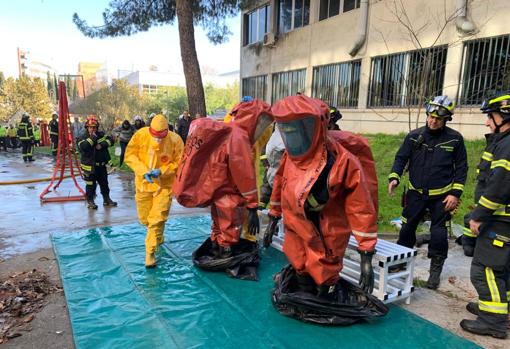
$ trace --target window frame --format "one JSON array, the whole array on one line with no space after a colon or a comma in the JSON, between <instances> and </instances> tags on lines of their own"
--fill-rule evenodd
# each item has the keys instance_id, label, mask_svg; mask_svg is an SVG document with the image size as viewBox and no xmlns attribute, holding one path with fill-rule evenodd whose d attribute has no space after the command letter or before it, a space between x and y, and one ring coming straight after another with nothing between
<instances>
[{"instance_id":1,"label":"window frame","mask_svg":"<svg viewBox=\"0 0 510 349\"><path fill-rule=\"evenodd\" d=\"M243 31L244 29L243 38L243 46L247 46L259 43L264 41L264 36L271 31L271 8L270 1L256 8L247 12L243 15ZM251 25L250 16L256 13L255 28L254 32L256 36L255 41L250 42ZM260 30L260 16L263 9L266 17L265 22L266 29L264 34L259 38Z\"/></svg>"},{"instance_id":2,"label":"window frame","mask_svg":"<svg viewBox=\"0 0 510 349\"><path fill-rule=\"evenodd\" d=\"M345 4L346 0L338 0L339 2L339 6L338 13L332 15L329 13L331 5L330 5L332 0L318 0L319 5L317 11L318 11L317 16L318 22L323 21L328 19L342 14L348 12L355 10L360 8L361 0L354 0L355 2L355 7L352 9L345 11ZM324 1L327 2L327 15L326 17L321 19L321 6Z\"/></svg>"},{"instance_id":3,"label":"window frame","mask_svg":"<svg viewBox=\"0 0 510 349\"><path fill-rule=\"evenodd\" d=\"M293 31L300 28L310 25L310 16L311 0L288 0L292 2L291 13L291 19L290 26L289 30L283 30L283 26L281 23L281 4L282 0L277 0L277 28L278 34L285 34ZM298 27L295 26L295 21L296 1L301 1L303 5L301 15L301 25ZM306 24L303 24L305 19L305 13L306 3L308 3L308 16Z\"/></svg>"}]
</instances>

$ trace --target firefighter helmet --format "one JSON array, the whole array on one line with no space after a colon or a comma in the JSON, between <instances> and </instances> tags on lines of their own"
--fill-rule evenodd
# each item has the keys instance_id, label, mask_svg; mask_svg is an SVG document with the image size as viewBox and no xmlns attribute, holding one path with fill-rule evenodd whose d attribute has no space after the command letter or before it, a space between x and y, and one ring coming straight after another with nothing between
<instances>
[{"instance_id":1,"label":"firefighter helmet","mask_svg":"<svg viewBox=\"0 0 510 349\"><path fill-rule=\"evenodd\" d=\"M481 108L482 113L489 114L487 113L496 112L500 113L503 119L510 118L510 92L503 92L505 93L500 93L493 96L483 101Z\"/></svg>"},{"instance_id":2,"label":"firefighter helmet","mask_svg":"<svg viewBox=\"0 0 510 349\"><path fill-rule=\"evenodd\" d=\"M99 127L99 123L98 120L95 116L91 115L92 116L88 116L85 123L85 127Z\"/></svg>"},{"instance_id":3,"label":"firefighter helmet","mask_svg":"<svg viewBox=\"0 0 510 349\"><path fill-rule=\"evenodd\" d=\"M445 95L441 96L437 96L427 102L425 105L426 112L428 117L429 116L443 118L447 120L451 121L455 105L456 104Z\"/></svg>"}]
</instances>

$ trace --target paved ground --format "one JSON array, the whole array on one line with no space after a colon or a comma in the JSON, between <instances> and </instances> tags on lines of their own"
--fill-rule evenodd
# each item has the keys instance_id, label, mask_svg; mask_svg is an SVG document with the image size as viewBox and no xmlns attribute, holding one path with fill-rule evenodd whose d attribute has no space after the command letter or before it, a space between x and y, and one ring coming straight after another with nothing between
<instances>
[{"instance_id":1,"label":"paved ground","mask_svg":"<svg viewBox=\"0 0 510 349\"><path fill-rule=\"evenodd\" d=\"M132 176L128 174L112 174L110 178L113 199L119 202L119 207L105 209L101 205L97 211L88 211L84 202L54 203L40 204L39 193L46 187L47 183L0 186L0 199L2 203L0 211L0 276L36 268L49 274L52 280L60 284L58 270L53 252L50 248L49 233L57 231L70 231L90 227L130 223L137 221L133 195L134 189ZM473 318L465 309L466 301L475 299L476 294L469 281L469 271L470 259L464 256L460 247L452 243L449 255L442 278L440 289L436 291L418 288L413 296L411 305L400 304L405 308L457 334L475 342L485 348L497 349L510 348L510 339L503 341L491 338L471 335L461 330L458 324L462 318ZM73 348L72 335L65 300L62 293L50 296L47 304L32 322L32 330L2 346L6 348ZM51 175L52 161L50 157L39 157L36 162L25 165L21 160L20 154L10 154L0 153L0 183L6 181L46 177ZM426 246L419 251L416 273L416 277L422 280L427 280L429 261L426 257ZM174 203L171 213L176 215L193 214L201 211L185 209ZM59 190L59 196L75 192L75 188L66 181Z\"/></svg>"}]
</instances>

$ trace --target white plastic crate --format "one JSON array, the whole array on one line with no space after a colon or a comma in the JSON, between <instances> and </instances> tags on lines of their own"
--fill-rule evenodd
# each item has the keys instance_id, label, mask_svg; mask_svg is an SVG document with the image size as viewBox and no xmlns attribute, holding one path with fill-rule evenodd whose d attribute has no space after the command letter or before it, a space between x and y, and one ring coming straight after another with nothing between
<instances>
[{"instance_id":1,"label":"white plastic crate","mask_svg":"<svg viewBox=\"0 0 510 349\"><path fill-rule=\"evenodd\" d=\"M413 282L414 268L417 251L379 238L376 247L376 252L373 257L373 262L375 278L373 295L385 303L391 303L405 298L406 304L410 304L410 300L411 294L414 290ZM358 244L355 238L351 236L349 242L344 258L341 277L357 284L359 279L360 272L359 257L357 250ZM278 250L282 251L284 237L283 228L283 223L281 220L278 227L279 231L278 235L273 238L272 246ZM395 273L388 273L388 267L405 263L405 270Z\"/></svg>"}]
</instances>

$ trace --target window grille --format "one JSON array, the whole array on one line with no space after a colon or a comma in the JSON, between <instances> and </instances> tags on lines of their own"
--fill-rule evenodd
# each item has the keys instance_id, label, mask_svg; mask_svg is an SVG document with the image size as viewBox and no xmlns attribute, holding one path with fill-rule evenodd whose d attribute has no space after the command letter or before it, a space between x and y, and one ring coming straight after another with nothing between
<instances>
[{"instance_id":1,"label":"window grille","mask_svg":"<svg viewBox=\"0 0 510 349\"><path fill-rule=\"evenodd\" d=\"M464 57L460 91L460 104L465 105L478 105L487 97L499 91L510 89L510 36L506 35L502 36L468 41L464 43Z\"/></svg>"},{"instance_id":2,"label":"window grille","mask_svg":"<svg viewBox=\"0 0 510 349\"><path fill-rule=\"evenodd\" d=\"M266 99L267 83L267 75L263 75L259 76L251 77L242 79L242 96L251 96L258 99L264 100Z\"/></svg>"},{"instance_id":3,"label":"window grille","mask_svg":"<svg viewBox=\"0 0 510 349\"><path fill-rule=\"evenodd\" d=\"M278 100L291 95L296 95L298 92L303 93L305 87L306 69L297 70L277 73L272 74L272 103Z\"/></svg>"},{"instance_id":4,"label":"window grille","mask_svg":"<svg viewBox=\"0 0 510 349\"><path fill-rule=\"evenodd\" d=\"M368 107L393 107L416 106L423 103L429 98L433 96L442 94L446 62L447 46L436 47L408 52L376 57L372 58L368 100Z\"/></svg>"},{"instance_id":5,"label":"window grille","mask_svg":"<svg viewBox=\"0 0 510 349\"><path fill-rule=\"evenodd\" d=\"M356 61L347 62L314 67L313 72L312 95L315 98L319 98L329 105L338 107L351 108L359 106L358 105L361 60Z\"/></svg>"}]
</instances>

